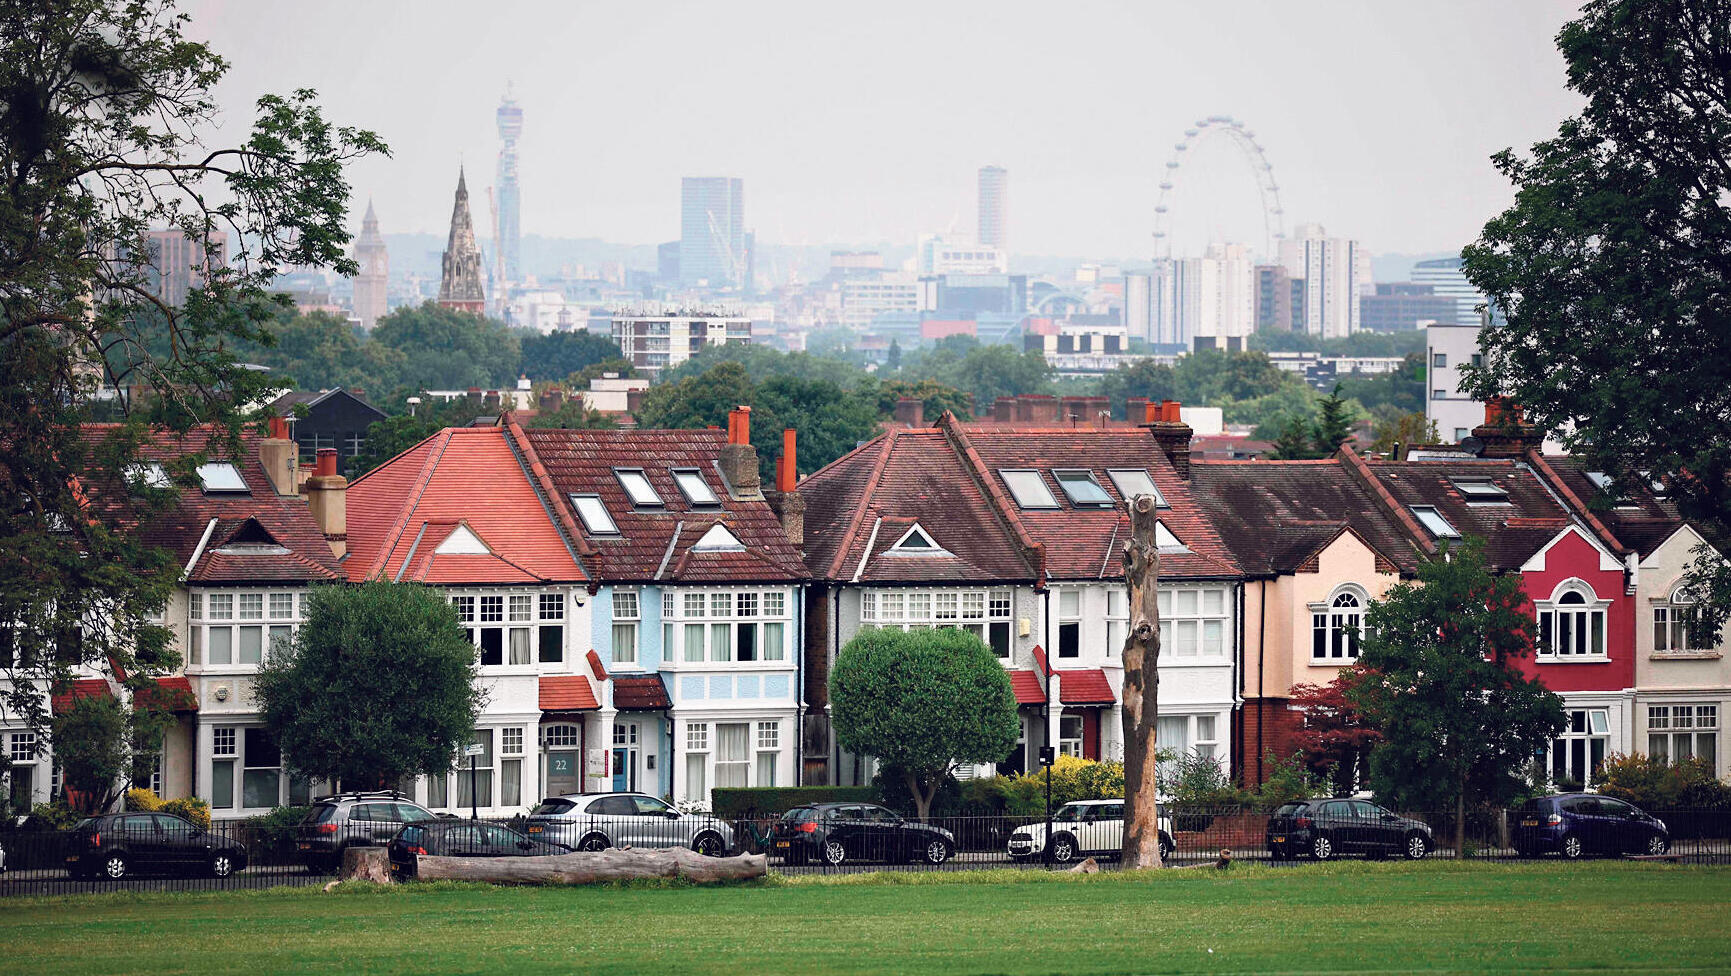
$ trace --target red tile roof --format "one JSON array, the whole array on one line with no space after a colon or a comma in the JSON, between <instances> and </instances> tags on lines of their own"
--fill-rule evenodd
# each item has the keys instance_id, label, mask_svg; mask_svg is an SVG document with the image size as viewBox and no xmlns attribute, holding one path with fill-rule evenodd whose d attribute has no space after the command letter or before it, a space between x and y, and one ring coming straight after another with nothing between
<instances>
[{"instance_id":1,"label":"red tile roof","mask_svg":"<svg viewBox=\"0 0 1731 976\"><path fill-rule=\"evenodd\" d=\"M599 702L587 677L580 675L564 676L542 676L539 680L539 708L545 712L563 712L599 709Z\"/></svg>"},{"instance_id":2,"label":"red tile roof","mask_svg":"<svg viewBox=\"0 0 1731 976\"><path fill-rule=\"evenodd\" d=\"M617 534L591 534L573 519L586 544L595 554L595 576L608 581L655 581L681 583L794 581L808 576L799 554L789 541L776 514L765 500L732 499L716 465L727 436L719 430L596 430L528 429L523 431L533 460L544 466L565 515L573 516L570 494L597 494L618 528ZM656 509L639 509L631 503L613 470L620 467L640 468L665 505ZM689 503L673 481L672 469L694 468L721 501L720 507L698 508ZM743 550L698 551L692 547L716 524L724 525L743 545Z\"/></svg>"},{"instance_id":3,"label":"red tile roof","mask_svg":"<svg viewBox=\"0 0 1731 976\"><path fill-rule=\"evenodd\" d=\"M435 584L580 582L588 578L517 456L503 428L447 428L356 480L347 492L349 554L344 564L351 580L410 580ZM487 553L437 553L438 547L462 526L484 543Z\"/></svg>"},{"instance_id":4,"label":"red tile roof","mask_svg":"<svg viewBox=\"0 0 1731 976\"><path fill-rule=\"evenodd\" d=\"M134 699L138 704L178 713L198 712L199 703L186 676L156 677L155 684L137 692Z\"/></svg>"},{"instance_id":5,"label":"red tile roof","mask_svg":"<svg viewBox=\"0 0 1731 976\"><path fill-rule=\"evenodd\" d=\"M189 582L202 584L331 581L344 576L303 496L277 494L258 458L260 436L244 434L236 447L228 442L227 432L201 426L183 434L163 430L147 435L139 450L140 461L169 467L192 455L205 455L208 460L232 462L247 487L247 492L205 493L197 487L182 488L167 510L142 517L130 502L132 494L129 487L100 478L90 478L92 506L99 516L122 525L142 523L138 534L146 543L169 551L183 568L199 553L188 574ZM95 440L111 436L118 428L110 423L85 425L85 435Z\"/></svg>"},{"instance_id":6,"label":"red tile roof","mask_svg":"<svg viewBox=\"0 0 1731 976\"><path fill-rule=\"evenodd\" d=\"M1010 669L1009 673L1011 680L1012 690L1019 705L1043 705L1045 701L1045 692L1039 677L1035 671L1027 669Z\"/></svg>"},{"instance_id":7,"label":"red tile roof","mask_svg":"<svg viewBox=\"0 0 1731 976\"><path fill-rule=\"evenodd\" d=\"M808 501L806 516L806 552L814 576L830 579L907 582L987 580L1030 581L1038 579L1037 554L1005 521L943 428L929 427L890 430L802 481L799 488ZM917 521L949 555L886 556L886 551Z\"/></svg>"},{"instance_id":8,"label":"red tile roof","mask_svg":"<svg viewBox=\"0 0 1731 976\"><path fill-rule=\"evenodd\" d=\"M614 706L620 710L658 710L672 708L672 703L661 676L657 674L642 675L615 675L612 679L614 683Z\"/></svg>"},{"instance_id":9,"label":"red tile roof","mask_svg":"<svg viewBox=\"0 0 1731 976\"><path fill-rule=\"evenodd\" d=\"M1116 704L1117 699L1102 669L1057 669L1061 704L1077 706ZM1009 669L1012 690L1019 705L1043 705L1046 700L1045 691L1037 671L1029 669Z\"/></svg>"},{"instance_id":10,"label":"red tile roof","mask_svg":"<svg viewBox=\"0 0 1731 976\"><path fill-rule=\"evenodd\" d=\"M113 699L114 697L106 679L102 678L76 679L67 687L51 696L51 712L56 715L64 714L70 709L75 701L93 698L102 698Z\"/></svg>"}]
</instances>

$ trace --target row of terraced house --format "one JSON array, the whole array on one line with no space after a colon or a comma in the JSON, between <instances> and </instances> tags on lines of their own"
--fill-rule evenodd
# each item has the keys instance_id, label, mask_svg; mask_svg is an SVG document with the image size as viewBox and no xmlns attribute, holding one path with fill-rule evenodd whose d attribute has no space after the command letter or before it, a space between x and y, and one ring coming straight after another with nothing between
<instances>
[{"instance_id":1,"label":"row of terraced house","mask_svg":"<svg viewBox=\"0 0 1731 976\"><path fill-rule=\"evenodd\" d=\"M900 423L815 473L799 476L794 431L785 432L774 485L761 484L748 407L733 411L727 430L563 430L527 428L509 413L497 425L447 429L349 483L325 450L307 477L281 424L199 469L203 485L141 531L183 565L182 585L163 614L185 657L181 672L158 681L177 713L149 786L165 796L199 795L224 819L300 802L328 786L290 776L253 703L249 684L270 649L302 623L310 586L376 580L422 583L442 590L475 644L487 701L475 731L478 774L424 776L402 786L429 808L511 814L550 794L635 789L702 806L716 787L869 783L873 762L839 749L828 721L827 674L840 649L864 627L960 627L978 636L1004 663L1021 712L1022 738L1003 762L958 771L972 777L1030 768L1041 745L1086 758L1121 758L1121 648L1129 622L1120 553L1129 533L1126 500L1148 493L1159 505L1161 668L1158 738L1163 745L1214 758L1248 784L1267 775L1266 756L1290 754L1303 714L1289 704L1295 684L1324 684L1354 660L1365 608L1446 546L1481 536L1494 569L1519 576L1539 622L1539 648L1525 666L1565 699L1569 725L1543 758L1554 780L1590 784L1596 764L1613 751L1704 758L1726 773L1721 724L1731 687L1723 643L1700 640L1679 585L1701 539L1656 487L1617 485L1571 458L1542 455L1540 438L1509 414L1476 430L1480 451L1424 450L1399 461L1362 457L1349 447L1321 461L1196 460L1177 404L1135 403L1136 424L941 419ZM13 801L43 800L56 790L52 750L24 728L3 729ZM221 448L199 436L154 441L141 476L182 453ZM111 676L92 671L54 699L124 694Z\"/></svg>"}]
</instances>

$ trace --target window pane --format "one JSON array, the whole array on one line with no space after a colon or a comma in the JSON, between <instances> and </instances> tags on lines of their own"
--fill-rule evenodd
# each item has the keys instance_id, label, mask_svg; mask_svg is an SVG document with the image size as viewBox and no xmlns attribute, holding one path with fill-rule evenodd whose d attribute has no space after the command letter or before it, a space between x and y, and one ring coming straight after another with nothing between
<instances>
[{"instance_id":1,"label":"window pane","mask_svg":"<svg viewBox=\"0 0 1731 976\"><path fill-rule=\"evenodd\" d=\"M274 807L280 804L279 781L279 771L275 769L247 769L244 774L243 785L243 806L251 808L262 807Z\"/></svg>"},{"instance_id":2,"label":"window pane","mask_svg":"<svg viewBox=\"0 0 1731 976\"><path fill-rule=\"evenodd\" d=\"M286 649L293 638L293 628L285 625L270 626L267 631L268 638L265 651L266 655L280 652Z\"/></svg>"},{"instance_id":3,"label":"window pane","mask_svg":"<svg viewBox=\"0 0 1731 976\"><path fill-rule=\"evenodd\" d=\"M736 661L754 661L758 659L757 647L758 625L754 623L741 623L735 626L736 642Z\"/></svg>"},{"instance_id":4,"label":"window pane","mask_svg":"<svg viewBox=\"0 0 1731 976\"><path fill-rule=\"evenodd\" d=\"M1080 644L1080 624L1076 622L1068 622L1059 624L1058 657L1063 658L1074 658L1079 656Z\"/></svg>"},{"instance_id":5,"label":"window pane","mask_svg":"<svg viewBox=\"0 0 1731 976\"><path fill-rule=\"evenodd\" d=\"M1175 593L1176 605L1175 616L1196 616L1198 611L1198 592L1193 590L1180 590Z\"/></svg>"},{"instance_id":6,"label":"window pane","mask_svg":"<svg viewBox=\"0 0 1731 976\"><path fill-rule=\"evenodd\" d=\"M1002 470L998 472L1017 503L1023 508L1058 508L1058 503L1037 471L1029 470Z\"/></svg>"},{"instance_id":7,"label":"window pane","mask_svg":"<svg viewBox=\"0 0 1731 976\"><path fill-rule=\"evenodd\" d=\"M727 624L712 624L710 638L712 661L732 661L731 625Z\"/></svg>"},{"instance_id":8,"label":"window pane","mask_svg":"<svg viewBox=\"0 0 1731 976\"><path fill-rule=\"evenodd\" d=\"M221 760L213 763L212 771L211 804L214 809L234 809L234 760Z\"/></svg>"},{"instance_id":9,"label":"window pane","mask_svg":"<svg viewBox=\"0 0 1731 976\"><path fill-rule=\"evenodd\" d=\"M635 623L623 622L616 622L611 625L612 659L616 662L636 662L636 641L637 627Z\"/></svg>"},{"instance_id":10,"label":"window pane","mask_svg":"<svg viewBox=\"0 0 1731 976\"><path fill-rule=\"evenodd\" d=\"M1145 494L1154 496L1159 507L1166 507L1166 503L1146 470L1140 469L1112 469L1108 473L1126 503L1138 495Z\"/></svg>"},{"instance_id":11,"label":"window pane","mask_svg":"<svg viewBox=\"0 0 1731 976\"><path fill-rule=\"evenodd\" d=\"M521 772L522 760L513 759L501 761L501 805L506 806L516 806L521 805Z\"/></svg>"},{"instance_id":12,"label":"window pane","mask_svg":"<svg viewBox=\"0 0 1731 976\"><path fill-rule=\"evenodd\" d=\"M1109 495L1097 482L1088 470L1054 470L1053 474L1062 489L1069 498L1073 505L1106 507L1113 504Z\"/></svg>"},{"instance_id":13,"label":"window pane","mask_svg":"<svg viewBox=\"0 0 1731 976\"><path fill-rule=\"evenodd\" d=\"M510 596L509 612L510 620L515 622L520 621L527 621L531 619L532 609L532 598L528 595L514 595Z\"/></svg>"},{"instance_id":14,"label":"window pane","mask_svg":"<svg viewBox=\"0 0 1731 976\"><path fill-rule=\"evenodd\" d=\"M1222 621L1216 620L1207 620L1203 622L1202 653L1206 655L1219 655L1223 653L1223 639L1224 625Z\"/></svg>"},{"instance_id":15,"label":"window pane","mask_svg":"<svg viewBox=\"0 0 1731 976\"><path fill-rule=\"evenodd\" d=\"M708 800L707 769L707 753L688 753L686 759L686 777L685 790L686 796L690 799L702 802Z\"/></svg>"},{"instance_id":16,"label":"window pane","mask_svg":"<svg viewBox=\"0 0 1731 976\"><path fill-rule=\"evenodd\" d=\"M480 663L485 666L496 666L503 664L503 649L504 637L503 630L499 628L484 628L479 631L480 639Z\"/></svg>"},{"instance_id":17,"label":"window pane","mask_svg":"<svg viewBox=\"0 0 1731 976\"><path fill-rule=\"evenodd\" d=\"M1062 616L1073 618L1079 616L1080 612L1079 600L1080 594L1075 590L1065 590L1060 592L1060 612Z\"/></svg>"},{"instance_id":18,"label":"window pane","mask_svg":"<svg viewBox=\"0 0 1731 976\"><path fill-rule=\"evenodd\" d=\"M543 663L556 663L562 661L562 648L563 626L543 626L539 628L539 660Z\"/></svg>"},{"instance_id":19,"label":"window pane","mask_svg":"<svg viewBox=\"0 0 1731 976\"><path fill-rule=\"evenodd\" d=\"M686 624L684 628L685 637L684 646L684 660L688 662L701 662L705 660L704 639L705 626L701 624Z\"/></svg>"},{"instance_id":20,"label":"window pane","mask_svg":"<svg viewBox=\"0 0 1731 976\"><path fill-rule=\"evenodd\" d=\"M777 622L763 624L762 636L763 642L761 659L767 661L781 661L785 659L784 629L785 624Z\"/></svg>"},{"instance_id":21,"label":"window pane","mask_svg":"<svg viewBox=\"0 0 1731 976\"><path fill-rule=\"evenodd\" d=\"M248 664L259 664L262 660L263 636L263 628L258 626L244 626L239 628L239 663Z\"/></svg>"},{"instance_id":22,"label":"window pane","mask_svg":"<svg viewBox=\"0 0 1731 976\"><path fill-rule=\"evenodd\" d=\"M641 470L620 470L615 473L633 504L640 507L660 507L664 504Z\"/></svg>"},{"instance_id":23,"label":"window pane","mask_svg":"<svg viewBox=\"0 0 1731 976\"><path fill-rule=\"evenodd\" d=\"M990 627L990 638L989 642L996 655L1001 658L1006 658L1010 657L1011 647L1010 624L1006 622L991 622Z\"/></svg>"},{"instance_id":24,"label":"window pane","mask_svg":"<svg viewBox=\"0 0 1731 976\"><path fill-rule=\"evenodd\" d=\"M776 776L775 778L777 754L773 752L760 752L757 756L756 779L755 785L759 787L772 787L776 785Z\"/></svg>"},{"instance_id":25,"label":"window pane","mask_svg":"<svg viewBox=\"0 0 1731 976\"><path fill-rule=\"evenodd\" d=\"M208 631L207 656L209 663L215 665L224 665L232 663L232 628L226 627L211 627Z\"/></svg>"},{"instance_id":26,"label":"window pane","mask_svg":"<svg viewBox=\"0 0 1731 976\"><path fill-rule=\"evenodd\" d=\"M1219 590L1204 590L1202 594L1203 605L1202 614L1211 616L1221 616L1225 614L1225 591Z\"/></svg>"},{"instance_id":27,"label":"window pane","mask_svg":"<svg viewBox=\"0 0 1731 976\"><path fill-rule=\"evenodd\" d=\"M525 665L531 663L530 654L530 628L511 628L510 635L510 663L514 665Z\"/></svg>"}]
</instances>

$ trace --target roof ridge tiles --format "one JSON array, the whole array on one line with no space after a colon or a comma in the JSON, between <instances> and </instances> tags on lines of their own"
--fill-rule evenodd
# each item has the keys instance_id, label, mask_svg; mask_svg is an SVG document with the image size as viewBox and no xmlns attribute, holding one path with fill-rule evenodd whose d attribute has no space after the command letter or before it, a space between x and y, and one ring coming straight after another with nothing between
<instances>
[{"instance_id":1,"label":"roof ridge tiles","mask_svg":"<svg viewBox=\"0 0 1731 976\"><path fill-rule=\"evenodd\" d=\"M874 496L894 449L896 441L907 433L907 428L895 428L880 436L881 444L879 456L874 462L861 495L862 502L866 502ZM869 504L859 504L850 516L847 527L833 556L826 576L836 579L841 570L866 515ZM863 445L843 458L864 450L867 445ZM819 471L828 470L843 459L839 459Z\"/></svg>"},{"instance_id":2,"label":"roof ridge tiles","mask_svg":"<svg viewBox=\"0 0 1731 976\"><path fill-rule=\"evenodd\" d=\"M1619 555L1627 555L1631 550L1620 542L1610 528L1596 516L1548 462L1538 450L1529 448L1526 457L1541 480L1561 496L1569 509L1586 523L1607 547Z\"/></svg>"},{"instance_id":3,"label":"roof ridge tiles","mask_svg":"<svg viewBox=\"0 0 1731 976\"><path fill-rule=\"evenodd\" d=\"M1045 545L1033 541L1001 489L989 475L984 463L965 432L961 423L951 411L946 410L938 422L938 428L945 433L950 444L961 454L970 473L985 493L998 517L1011 531L1023 550L1023 557L1032 563L1035 579L1043 583L1047 577Z\"/></svg>"},{"instance_id":4,"label":"roof ridge tiles","mask_svg":"<svg viewBox=\"0 0 1731 976\"><path fill-rule=\"evenodd\" d=\"M1408 533L1409 537L1424 554L1433 555L1439 550L1436 543L1420 525L1410 511L1399 503L1370 469L1370 465L1347 444L1342 444L1337 454L1342 465L1362 487L1371 493L1400 524Z\"/></svg>"},{"instance_id":5,"label":"roof ridge tiles","mask_svg":"<svg viewBox=\"0 0 1731 976\"><path fill-rule=\"evenodd\" d=\"M429 446L428 455L423 460L415 481L385 537L389 544L375 556L373 564L366 569L363 579L372 579L385 572L404 532L412 520L413 513L431 480L439 462L450 442L453 428L445 428L431 436L435 443ZM398 459L394 460L373 470L381 470ZM409 452L397 455L399 460Z\"/></svg>"}]
</instances>

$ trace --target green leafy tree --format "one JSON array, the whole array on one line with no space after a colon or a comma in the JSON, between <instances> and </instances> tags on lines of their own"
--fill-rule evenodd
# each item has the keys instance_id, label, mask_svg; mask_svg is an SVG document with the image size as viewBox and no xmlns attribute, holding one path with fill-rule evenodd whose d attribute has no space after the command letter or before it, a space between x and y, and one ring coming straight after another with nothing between
<instances>
[{"instance_id":1,"label":"green leafy tree","mask_svg":"<svg viewBox=\"0 0 1731 976\"><path fill-rule=\"evenodd\" d=\"M1405 355L1399 368L1385 373L1367 375L1351 374L1341 377L1339 384L1344 397L1356 401L1367 411L1376 412L1379 408L1390 407L1405 413L1424 413L1425 375L1422 353Z\"/></svg>"},{"instance_id":2,"label":"green leafy tree","mask_svg":"<svg viewBox=\"0 0 1731 976\"><path fill-rule=\"evenodd\" d=\"M1299 460L1314 459L1322 456L1316 451L1312 425L1302 418L1294 417L1287 420L1273 440L1268 458L1278 460Z\"/></svg>"},{"instance_id":3,"label":"green leafy tree","mask_svg":"<svg viewBox=\"0 0 1731 976\"><path fill-rule=\"evenodd\" d=\"M300 389L358 388L380 394L396 386L403 358L402 350L390 349L365 337L346 319L324 312L290 315L284 313L272 328L272 343L248 343L240 353L249 362L270 367L277 374L277 383L289 378Z\"/></svg>"},{"instance_id":4,"label":"green leafy tree","mask_svg":"<svg viewBox=\"0 0 1731 976\"><path fill-rule=\"evenodd\" d=\"M229 65L205 44L190 40L171 0L0 1L0 388L0 615L11 652L0 663L0 719L48 731L47 689L69 680L81 664L109 670L137 689L179 662L165 627L151 623L175 585L178 568L168 554L141 543L135 525L172 500L172 491L133 500L124 519L92 518L91 504L124 495L124 476L149 433L215 424L237 439L245 406L265 393L269 376L241 367L233 350L248 342L266 343L280 309L268 287L281 270L298 265L358 271L346 254L349 192L343 167L356 156L385 149L373 134L328 123L310 90L261 97L248 135L216 132L212 92ZM170 302L159 285L147 234L165 228L219 251L183 300ZM81 430L100 386L132 391L101 413L123 424L99 439ZM81 627L78 642L58 639Z\"/></svg>"},{"instance_id":5,"label":"green leafy tree","mask_svg":"<svg viewBox=\"0 0 1731 976\"><path fill-rule=\"evenodd\" d=\"M111 697L76 697L62 714L52 717L51 732L55 763L60 767L69 798L79 811L90 814L106 811L144 771L139 765L148 757L160 753L166 717L158 711L144 706L131 711Z\"/></svg>"},{"instance_id":6,"label":"green leafy tree","mask_svg":"<svg viewBox=\"0 0 1731 976\"><path fill-rule=\"evenodd\" d=\"M1177 395L1177 386L1172 367L1147 358L1124 364L1104 374L1099 381L1098 392L1107 398L1115 415L1121 415L1126 408L1126 401L1132 397L1141 397L1154 402L1175 399ZM1143 418L1135 417L1128 420L1141 422Z\"/></svg>"},{"instance_id":7,"label":"green leafy tree","mask_svg":"<svg viewBox=\"0 0 1731 976\"><path fill-rule=\"evenodd\" d=\"M916 381L900 380L887 380L878 385L876 395L876 410L881 417L892 417L898 400L905 397L922 400L923 416L930 422L948 411L965 420L974 417L974 404L970 395L928 378Z\"/></svg>"},{"instance_id":8,"label":"green leafy tree","mask_svg":"<svg viewBox=\"0 0 1731 976\"><path fill-rule=\"evenodd\" d=\"M894 373L901 368L903 356L902 350L897 339L892 337L890 345L886 351L885 366L886 371Z\"/></svg>"},{"instance_id":9,"label":"green leafy tree","mask_svg":"<svg viewBox=\"0 0 1731 976\"><path fill-rule=\"evenodd\" d=\"M1351 436L1351 428L1354 418L1349 404L1341 395L1341 386L1337 383L1329 394L1320 401L1312 434L1316 455L1324 457L1334 454Z\"/></svg>"},{"instance_id":10,"label":"green leafy tree","mask_svg":"<svg viewBox=\"0 0 1731 976\"><path fill-rule=\"evenodd\" d=\"M620 360L622 355L617 343L609 337L585 331L556 332L545 334L532 330L516 330L520 337L521 361L517 372L534 380L551 380L563 378L597 364Z\"/></svg>"},{"instance_id":11,"label":"green leafy tree","mask_svg":"<svg viewBox=\"0 0 1731 976\"><path fill-rule=\"evenodd\" d=\"M1486 564L1482 540L1475 540L1420 564L1417 581L1398 584L1368 608L1356 670L1345 686L1345 698L1382 739L1370 757L1371 783L1378 797L1406 809L1455 809L1455 850L1464 842L1465 807L1470 802L1504 802L1520 793L1535 756L1566 725L1561 699L1517 667L1532 651L1535 622L1517 574L1494 575Z\"/></svg>"},{"instance_id":12,"label":"green leafy tree","mask_svg":"<svg viewBox=\"0 0 1731 976\"><path fill-rule=\"evenodd\" d=\"M264 723L276 739L291 773L352 786L376 787L419 774L431 774L451 769L458 747L469 740L485 697L479 686L475 650L454 611L437 591L419 585L375 581L356 586L315 587L310 596L307 618L291 643L274 647L257 674L252 693Z\"/></svg>"},{"instance_id":13,"label":"green leafy tree","mask_svg":"<svg viewBox=\"0 0 1731 976\"><path fill-rule=\"evenodd\" d=\"M751 403L756 387L745 366L737 362L720 362L696 374L667 380L645 391L637 416L639 425L648 428L671 429L695 429L711 426L724 426L729 411L736 406Z\"/></svg>"},{"instance_id":14,"label":"green leafy tree","mask_svg":"<svg viewBox=\"0 0 1731 976\"><path fill-rule=\"evenodd\" d=\"M574 396L563 403L558 411L539 414L528 422L527 426L537 428L580 429L615 429L618 425L616 421L596 410L586 407L581 399Z\"/></svg>"},{"instance_id":15,"label":"green leafy tree","mask_svg":"<svg viewBox=\"0 0 1731 976\"><path fill-rule=\"evenodd\" d=\"M1731 538L1731 420L1726 395L1731 360L1731 88L1725 84L1731 59L1731 13L1724 0L1590 0L1557 37L1568 84L1585 106L1524 157L1508 149L1492 158L1516 189L1514 205L1487 223L1479 240L1464 251L1464 272L1505 317L1482 331L1483 368L1467 370L1474 396L1510 395L1540 429L1562 432L1564 443L1619 479L1662 478L1681 511L1723 550ZM1731 567L1703 550L1693 570L1716 627L1731 613Z\"/></svg>"},{"instance_id":16,"label":"green leafy tree","mask_svg":"<svg viewBox=\"0 0 1731 976\"><path fill-rule=\"evenodd\" d=\"M467 312L444 307L428 301L417 307L400 308L380 318L371 333L371 341L401 356L400 382L421 389L464 389L474 386L493 388L514 384L522 361L520 335L500 322Z\"/></svg>"},{"instance_id":17,"label":"green leafy tree","mask_svg":"<svg viewBox=\"0 0 1731 976\"><path fill-rule=\"evenodd\" d=\"M1440 435L1435 422L1427 419L1422 412L1408 413L1403 414L1392 408L1384 408L1373 412L1373 451L1384 454L1391 454L1398 443L1404 449L1416 444L1435 444L1440 442Z\"/></svg>"},{"instance_id":18,"label":"green leafy tree","mask_svg":"<svg viewBox=\"0 0 1731 976\"><path fill-rule=\"evenodd\" d=\"M966 631L949 628L929 631L867 630L843 647L830 674L830 694L835 732L842 747L856 753L873 755L904 778L921 820L927 819L934 794L958 763L1000 762L1013 751L1019 734L1019 721L1008 675L989 647Z\"/></svg>"},{"instance_id":19,"label":"green leafy tree","mask_svg":"<svg viewBox=\"0 0 1731 976\"><path fill-rule=\"evenodd\" d=\"M858 339L858 334L853 330L844 326L828 326L815 329L807 335L805 350L815 356L826 356L836 358L844 358L851 352Z\"/></svg>"}]
</instances>

